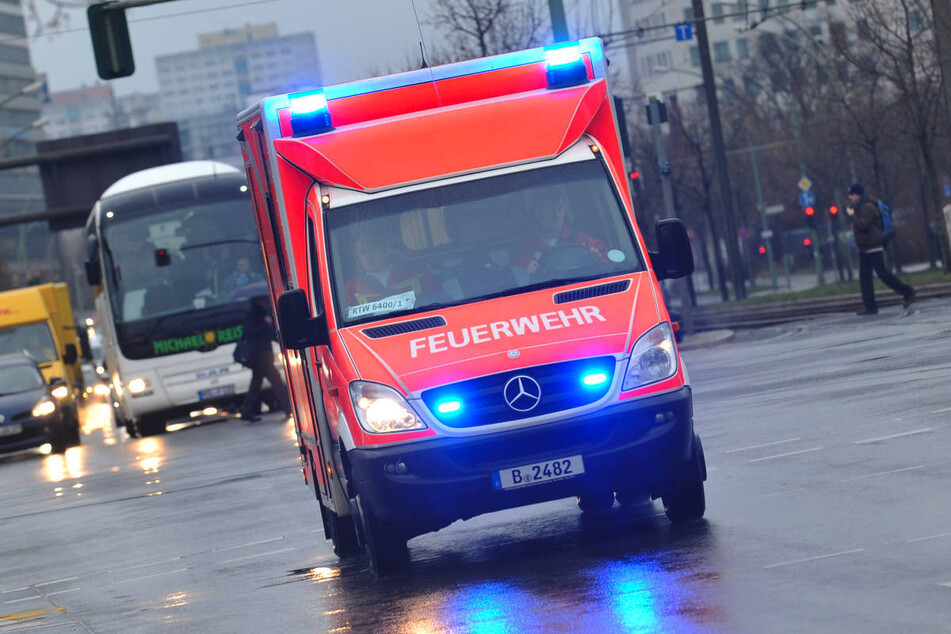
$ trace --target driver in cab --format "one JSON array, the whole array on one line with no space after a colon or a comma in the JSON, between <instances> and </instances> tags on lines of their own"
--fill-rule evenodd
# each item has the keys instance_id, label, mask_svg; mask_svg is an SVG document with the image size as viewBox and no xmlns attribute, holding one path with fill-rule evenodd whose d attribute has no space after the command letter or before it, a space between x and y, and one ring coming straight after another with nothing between
<instances>
[{"instance_id":1,"label":"driver in cab","mask_svg":"<svg viewBox=\"0 0 951 634\"><path fill-rule=\"evenodd\" d=\"M551 202L537 207L533 210L534 225L532 234L526 238L513 254L512 265L524 268L531 274L537 273L543 256L557 246L576 245L589 249L602 262L609 262L606 255L607 247L601 240L575 230L570 226L566 200L563 195L556 198Z\"/></svg>"},{"instance_id":2,"label":"driver in cab","mask_svg":"<svg viewBox=\"0 0 951 634\"><path fill-rule=\"evenodd\" d=\"M365 229L357 235L354 245L357 273L347 281L345 289L349 306L357 306L411 291L417 296L437 291L439 286L434 277L426 272L415 268L404 260L397 258L391 243L380 236L374 237Z\"/></svg>"}]
</instances>

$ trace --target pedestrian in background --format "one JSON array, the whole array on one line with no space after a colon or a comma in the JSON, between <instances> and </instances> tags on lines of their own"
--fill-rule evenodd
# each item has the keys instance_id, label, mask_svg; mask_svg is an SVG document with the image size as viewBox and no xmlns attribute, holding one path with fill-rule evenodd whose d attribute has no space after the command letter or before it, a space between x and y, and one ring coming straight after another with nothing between
<instances>
[{"instance_id":1,"label":"pedestrian in background","mask_svg":"<svg viewBox=\"0 0 951 634\"><path fill-rule=\"evenodd\" d=\"M250 343L253 351L246 366L253 371L248 391L242 405L240 415L241 419L251 422L257 421L261 402L261 391L263 380L267 378L276 402L286 415L290 416L290 406L287 390L280 373L274 364L274 357L271 342L276 340L276 332L270 312L270 303L267 296L258 296L251 299L251 308L246 319L242 338Z\"/></svg>"},{"instance_id":2,"label":"pedestrian in background","mask_svg":"<svg viewBox=\"0 0 951 634\"><path fill-rule=\"evenodd\" d=\"M916 292L914 288L904 283L885 266L884 253L884 242L882 236L884 226L877 202L865 196L864 188L861 183L853 183L848 190L849 205L846 211L852 222L855 241L859 252L859 268L860 288L864 309L856 313L860 315L869 315L878 313L872 275L873 271L889 287L903 297L903 305L906 309L915 299Z\"/></svg>"}]
</instances>

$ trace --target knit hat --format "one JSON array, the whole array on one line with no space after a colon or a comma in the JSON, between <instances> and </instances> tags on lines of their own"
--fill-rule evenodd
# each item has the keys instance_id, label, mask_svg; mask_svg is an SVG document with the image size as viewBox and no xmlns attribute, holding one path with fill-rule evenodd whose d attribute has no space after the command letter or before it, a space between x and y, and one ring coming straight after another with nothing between
<instances>
[{"instance_id":1,"label":"knit hat","mask_svg":"<svg viewBox=\"0 0 951 634\"><path fill-rule=\"evenodd\" d=\"M851 185L848 190L848 195L855 194L860 196L864 196L864 188L861 183L856 182Z\"/></svg>"}]
</instances>

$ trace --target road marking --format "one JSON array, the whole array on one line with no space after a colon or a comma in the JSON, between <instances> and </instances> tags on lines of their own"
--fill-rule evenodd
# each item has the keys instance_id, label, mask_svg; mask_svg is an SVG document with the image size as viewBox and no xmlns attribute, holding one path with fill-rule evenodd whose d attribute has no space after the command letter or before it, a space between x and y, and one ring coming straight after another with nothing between
<instances>
[{"instance_id":1,"label":"road marking","mask_svg":"<svg viewBox=\"0 0 951 634\"><path fill-rule=\"evenodd\" d=\"M23 613L15 613L7 615L0 615L0 620L5 621L10 621L24 619L47 614L56 611L65 611L65 608L58 607L51 610L47 609Z\"/></svg>"},{"instance_id":2,"label":"road marking","mask_svg":"<svg viewBox=\"0 0 951 634\"><path fill-rule=\"evenodd\" d=\"M110 585L115 585L152 578L156 577L169 575L187 571L188 567L167 572L158 573L150 575L118 581L110 583Z\"/></svg>"},{"instance_id":3,"label":"road marking","mask_svg":"<svg viewBox=\"0 0 951 634\"><path fill-rule=\"evenodd\" d=\"M166 563L177 561L182 559L182 556L177 556L172 558L168 559L149 562L136 565L108 570L110 574L143 568Z\"/></svg>"},{"instance_id":4,"label":"road marking","mask_svg":"<svg viewBox=\"0 0 951 634\"><path fill-rule=\"evenodd\" d=\"M42 597L36 596L29 597L18 599L5 601L4 604L10 604L34 600L42 600Z\"/></svg>"},{"instance_id":5,"label":"road marking","mask_svg":"<svg viewBox=\"0 0 951 634\"><path fill-rule=\"evenodd\" d=\"M749 460L748 462L751 463L775 459L790 456L808 453L818 451L823 449L821 446L813 448L775 455L758 458Z\"/></svg>"},{"instance_id":6,"label":"road marking","mask_svg":"<svg viewBox=\"0 0 951 634\"><path fill-rule=\"evenodd\" d=\"M887 421L874 423L859 426L856 428L861 429L875 427L901 422L905 419L899 417Z\"/></svg>"},{"instance_id":7,"label":"road marking","mask_svg":"<svg viewBox=\"0 0 951 634\"><path fill-rule=\"evenodd\" d=\"M913 470L923 469L927 465L918 465L915 466L892 470L883 472L873 473L842 480L839 482L849 482L862 479L897 473Z\"/></svg>"},{"instance_id":8,"label":"road marking","mask_svg":"<svg viewBox=\"0 0 951 634\"><path fill-rule=\"evenodd\" d=\"M945 533L923 537L907 540L906 543L913 543L930 540L947 537L951 537L951 532L947 532L949 533Z\"/></svg>"},{"instance_id":9,"label":"road marking","mask_svg":"<svg viewBox=\"0 0 951 634\"><path fill-rule=\"evenodd\" d=\"M11 589L0 591L0 594L6 594L30 589L29 585L28 587L23 587Z\"/></svg>"},{"instance_id":10,"label":"road marking","mask_svg":"<svg viewBox=\"0 0 951 634\"><path fill-rule=\"evenodd\" d=\"M894 439L933 432L934 430L929 427L919 429L906 432L873 438L853 442L858 445L879 443Z\"/></svg>"},{"instance_id":11,"label":"road marking","mask_svg":"<svg viewBox=\"0 0 951 634\"><path fill-rule=\"evenodd\" d=\"M943 582L939 583L940 586L947 587L951 588L951 582Z\"/></svg>"},{"instance_id":12,"label":"road marking","mask_svg":"<svg viewBox=\"0 0 951 634\"><path fill-rule=\"evenodd\" d=\"M800 438L793 438L789 439L756 445L734 449L723 452L727 454L735 453L749 450L762 448L793 442L800 440Z\"/></svg>"},{"instance_id":13,"label":"road marking","mask_svg":"<svg viewBox=\"0 0 951 634\"><path fill-rule=\"evenodd\" d=\"M227 547L219 549L215 549L210 552L214 553L223 552L231 550L239 549L251 546L274 542L284 539L283 535L279 537L263 540L232 546Z\"/></svg>"},{"instance_id":14,"label":"road marking","mask_svg":"<svg viewBox=\"0 0 951 634\"><path fill-rule=\"evenodd\" d=\"M76 587L78 588L75 588L59 591L48 593L45 595L48 597L79 591L82 588Z\"/></svg>"},{"instance_id":15,"label":"road marking","mask_svg":"<svg viewBox=\"0 0 951 634\"><path fill-rule=\"evenodd\" d=\"M768 569L795 564L808 562L830 558L863 552L866 550L863 548L823 555L797 560L795 560L764 566L764 569Z\"/></svg>"},{"instance_id":16,"label":"road marking","mask_svg":"<svg viewBox=\"0 0 951 634\"><path fill-rule=\"evenodd\" d=\"M276 554L288 552L296 549L294 547L287 548L263 553L241 557L234 559L217 562L219 566L220 565L237 562L240 561L255 558Z\"/></svg>"},{"instance_id":17,"label":"road marking","mask_svg":"<svg viewBox=\"0 0 951 634\"><path fill-rule=\"evenodd\" d=\"M949 408L945 408L930 412L933 414L937 414L942 413L951 412L951 407L947 407Z\"/></svg>"},{"instance_id":18,"label":"road marking","mask_svg":"<svg viewBox=\"0 0 951 634\"><path fill-rule=\"evenodd\" d=\"M34 587L40 587L50 585L67 581L74 581L78 579L78 577L71 577L49 581L34 584Z\"/></svg>"}]
</instances>

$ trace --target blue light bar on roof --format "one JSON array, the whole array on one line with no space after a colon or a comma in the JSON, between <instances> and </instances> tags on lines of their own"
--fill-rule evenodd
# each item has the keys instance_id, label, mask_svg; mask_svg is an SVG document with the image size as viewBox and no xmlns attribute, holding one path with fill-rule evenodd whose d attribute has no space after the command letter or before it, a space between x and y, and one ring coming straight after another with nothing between
<instances>
[{"instance_id":1,"label":"blue light bar on roof","mask_svg":"<svg viewBox=\"0 0 951 634\"><path fill-rule=\"evenodd\" d=\"M316 90L289 95L289 99L291 115L291 125L294 136L308 136L334 129L331 119L326 98L323 89Z\"/></svg>"},{"instance_id":2,"label":"blue light bar on roof","mask_svg":"<svg viewBox=\"0 0 951 634\"><path fill-rule=\"evenodd\" d=\"M582 57L580 43L574 42L567 44L560 44L544 48L546 67L547 82L549 88L560 88L588 82L587 68Z\"/></svg>"}]
</instances>

